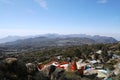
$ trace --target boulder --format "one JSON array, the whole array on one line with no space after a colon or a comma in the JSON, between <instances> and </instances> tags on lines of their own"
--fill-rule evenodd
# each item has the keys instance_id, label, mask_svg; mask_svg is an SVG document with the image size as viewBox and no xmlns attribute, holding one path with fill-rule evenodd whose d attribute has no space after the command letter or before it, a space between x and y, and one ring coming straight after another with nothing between
<instances>
[{"instance_id":1,"label":"boulder","mask_svg":"<svg viewBox=\"0 0 120 80\"><path fill-rule=\"evenodd\" d=\"M24 63L19 62L17 59L18 58L8 58L4 59L2 62L1 60L0 67L0 79L3 80L26 80L27 78L27 71L25 70L27 70Z\"/></svg>"},{"instance_id":2,"label":"boulder","mask_svg":"<svg viewBox=\"0 0 120 80\"><path fill-rule=\"evenodd\" d=\"M5 63L10 64L17 62L17 58L6 58L4 61Z\"/></svg>"},{"instance_id":3,"label":"boulder","mask_svg":"<svg viewBox=\"0 0 120 80\"><path fill-rule=\"evenodd\" d=\"M52 73L51 78L51 80L58 80L63 74L65 70L61 68L56 68L56 70Z\"/></svg>"},{"instance_id":4,"label":"boulder","mask_svg":"<svg viewBox=\"0 0 120 80\"><path fill-rule=\"evenodd\" d=\"M115 75L119 75L120 73L120 64L119 62L116 66L115 70L113 71Z\"/></svg>"},{"instance_id":5,"label":"boulder","mask_svg":"<svg viewBox=\"0 0 120 80\"><path fill-rule=\"evenodd\" d=\"M26 63L27 72L30 74L35 74L33 73L37 70L37 66L35 64L31 63Z\"/></svg>"},{"instance_id":6,"label":"boulder","mask_svg":"<svg viewBox=\"0 0 120 80\"><path fill-rule=\"evenodd\" d=\"M55 71L56 67L57 66L51 65L46 65L41 71L43 75L44 75L48 77L50 77L53 72Z\"/></svg>"},{"instance_id":7,"label":"boulder","mask_svg":"<svg viewBox=\"0 0 120 80\"><path fill-rule=\"evenodd\" d=\"M56 66L52 65L45 65L43 69L35 74L34 79L37 80L51 80L51 76L56 69Z\"/></svg>"}]
</instances>

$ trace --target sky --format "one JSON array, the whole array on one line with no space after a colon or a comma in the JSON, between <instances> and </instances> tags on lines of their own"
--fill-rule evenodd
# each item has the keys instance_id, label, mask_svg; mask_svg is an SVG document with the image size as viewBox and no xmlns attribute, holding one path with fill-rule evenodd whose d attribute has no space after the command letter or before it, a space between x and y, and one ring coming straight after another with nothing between
<instances>
[{"instance_id":1,"label":"sky","mask_svg":"<svg viewBox=\"0 0 120 80\"><path fill-rule=\"evenodd\" d=\"M3 37L11 35L12 36L16 35L20 36L33 35L45 34L49 33L68 34L82 34L95 35L110 36L120 40L120 15L120 0L0 0L0 37Z\"/></svg>"}]
</instances>

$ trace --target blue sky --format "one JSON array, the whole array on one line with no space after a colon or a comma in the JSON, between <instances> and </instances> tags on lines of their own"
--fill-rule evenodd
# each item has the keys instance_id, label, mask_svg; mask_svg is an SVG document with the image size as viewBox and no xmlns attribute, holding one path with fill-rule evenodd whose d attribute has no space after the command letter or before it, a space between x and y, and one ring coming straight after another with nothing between
<instances>
[{"instance_id":1,"label":"blue sky","mask_svg":"<svg viewBox=\"0 0 120 80\"><path fill-rule=\"evenodd\" d=\"M70 34L81 34L100 35L111 36L116 38L119 39L120 31L119 33L120 27L120 0L0 0L0 37L4 37L10 35L19 35L23 36L30 35L44 34L49 33Z\"/></svg>"}]
</instances>

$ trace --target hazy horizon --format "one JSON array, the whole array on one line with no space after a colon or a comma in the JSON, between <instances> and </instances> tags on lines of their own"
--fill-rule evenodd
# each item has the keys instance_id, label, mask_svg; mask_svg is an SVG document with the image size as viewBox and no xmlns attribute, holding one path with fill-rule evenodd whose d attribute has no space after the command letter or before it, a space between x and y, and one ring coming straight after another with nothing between
<instances>
[{"instance_id":1,"label":"hazy horizon","mask_svg":"<svg viewBox=\"0 0 120 80\"><path fill-rule=\"evenodd\" d=\"M120 27L120 0L0 0L0 38L3 38L7 36L23 36L36 35L52 33L63 34L80 34L95 35L99 35L104 36L113 37L118 40L120 40L120 31L119 33Z\"/></svg>"},{"instance_id":2,"label":"hazy horizon","mask_svg":"<svg viewBox=\"0 0 120 80\"><path fill-rule=\"evenodd\" d=\"M112 37L117 40L120 41L120 38L119 37L117 38L113 36L101 35L94 34L96 35L92 34L94 35L86 34L65 34L53 33L47 33L43 34L39 34L27 35L9 35L1 37L0 38L1 39L7 38L10 37L8 38L15 37L21 37L28 38L40 36L51 35L81 35L94 36L99 36Z\"/></svg>"}]
</instances>

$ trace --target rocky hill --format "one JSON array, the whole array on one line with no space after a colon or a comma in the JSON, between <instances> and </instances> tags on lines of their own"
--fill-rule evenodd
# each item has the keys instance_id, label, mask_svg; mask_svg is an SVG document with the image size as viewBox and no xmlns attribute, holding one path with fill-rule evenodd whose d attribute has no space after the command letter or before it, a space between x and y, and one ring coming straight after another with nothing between
<instances>
[{"instance_id":1,"label":"rocky hill","mask_svg":"<svg viewBox=\"0 0 120 80\"><path fill-rule=\"evenodd\" d=\"M56 48L58 47L53 48L49 48L37 51L29 51L29 49L26 53L18 54L4 54L0 54L0 79L2 80L6 79L7 80L103 80L103 78L107 78L108 76L108 80L110 78L113 80L119 80L120 78L120 66L119 68L120 62L120 43L118 42L119 43L109 44L102 44L90 45L74 46L68 47L64 47ZM75 72L67 71L66 71L62 68L58 68L54 66L49 65L51 62L55 61L59 62L59 63L68 61L68 59L71 59L72 61L76 60L79 66L79 61L81 66L81 64L85 64L85 71L84 76L80 74L81 69L76 70ZM47 67L42 69L42 71L39 71L38 68L37 69L39 63L44 65L48 65L49 66ZM102 70L106 71L107 70L111 72L110 74L108 73L98 72L98 70ZM97 63L93 63L93 61L97 61ZM72 68L71 66L70 70ZM93 69L94 67L95 69L95 70ZM89 68L88 70L86 69ZM82 62L81 60L82 58ZM101 75L102 73L102 77ZM86 72L87 71L89 72Z\"/></svg>"}]
</instances>

